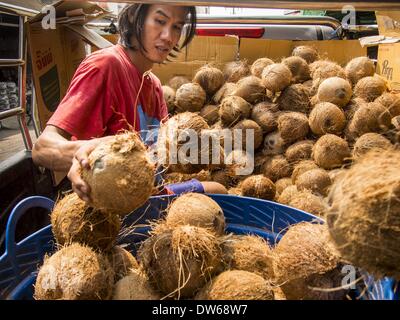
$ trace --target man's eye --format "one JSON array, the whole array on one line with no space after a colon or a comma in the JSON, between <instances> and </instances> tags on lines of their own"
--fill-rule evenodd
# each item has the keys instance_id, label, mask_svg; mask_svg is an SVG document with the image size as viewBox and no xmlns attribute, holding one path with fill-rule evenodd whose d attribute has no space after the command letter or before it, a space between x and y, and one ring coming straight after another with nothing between
<instances>
[{"instance_id":1,"label":"man's eye","mask_svg":"<svg viewBox=\"0 0 400 320\"><path fill-rule=\"evenodd\" d=\"M156 18L156 22L161 25L165 25L165 21L157 19Z\"/></svg>"},{"instance_id":2,"label":"man's eye","mask_svg":"<svg viewBox=\"0 0 400 320\"><path fill-rule=\"evenodd\" d=\"M180 32L181 32L183 28L180 26L174 26L174 29Z\"/></svg>"}]
</instances>

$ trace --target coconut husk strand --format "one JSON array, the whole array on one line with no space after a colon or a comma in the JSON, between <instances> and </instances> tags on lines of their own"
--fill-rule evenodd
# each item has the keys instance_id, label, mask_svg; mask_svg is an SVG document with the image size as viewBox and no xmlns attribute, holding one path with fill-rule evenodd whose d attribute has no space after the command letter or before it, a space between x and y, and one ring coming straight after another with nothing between
<instances>
[{"instance_id":1,"label":"coconut husk strand","mask_svg":"<svg viewBox=\"0 0 400 320\"><path fill-rule=\"evenodd\" d=\"M209 126L210 126L216 123L219 119L219 112L218 114L219 107L215 105L206 105L201 109L200 114L205 120Z\"/></svg>"},{"instance_id":2,"label":"coconut husk strand","mask_svg":"<svg viewBox=\"0 0 400 320\"><path fill-rule=\"evenodd\" d=\"M290 70L286 65L282 64L272 64L264 68L261 76L263 83L267 90L273 93L281 92L282 91L291 84L292 78L292 74Z\"/></svg>"},{"instance_id":3,"label":"coconut husk strand","mask_svg":"<svg viewBox=\"0 0 400 320\"><path fill-rule=\"evenodd\" d=\"M205 285L216 271L220 269L222 261L222 254L215 234L206 229L193 226L186 225L184 226L178 226L172 229L168 228L158 228L159 231L150 238L144 241L138 252L138 259L149 277L151 284L166 296L178 298L188 298L193 296L197 290Z\"/></svg>"},{"instance_id":4,"label":"coconut husk strand","mask_svg":"<svg viewBox=\"0 0 400 320\"><path fill-rule=\"evenodd\" d=\"M289 206L293 207L306 212L317 216L324 217L326 214L327 209L327 205L321 197L316 195L312 193L308 190L303 190L293 194L293 195L288 203Z\"/></svg>"},{"instance_id":5,"label":"coconut husk strand","mask_svg":"<svg viewBox=\"0 0 400 320\"><path fill-rule=\"evenodd\" d=\"M366 133L357 139L354 145L353 150L353 159L357 159L364 155L369 151L373 149L381 149L383 150L391 148L392 146L391 142L388 139L381 135L377 133Z\"/></svg>"},{"instance_id":6,"label":"coconut husk strand","mask_svg":"<svg viewBox=\"0 0 400 320\"><path fill-rule=\"evenodd\" d=\"M221 122L224 127L230 127L234 125L241 120L245 118L249 118L251 111L251 105L246 101L242 98L237 96L228 96L222 100L219 111L220 118Z\"/></svg>"},{"instance_id":7,"label":"coconut husk strand","mask_svg":"<svg viewBox=\"0 0 400 320\"><path fill-rule=\"evenodd\" d=\"M312 150L314 143L314 141L310 140L303 140L295 143L288 147L285 152L285 157L289 163L296 163L302 160L306 160L311 159Z\"/></svg>"},{"instance_id":8,"label":"coconut husk strand","mask_svg":"<svg viewBox=\"0 0 400 320\"><path fill-rule=\"evenodd\" d=\"M146 148L139 135L133 132L127 132L117 135L96 147L91 153L88 158L90 169L82 168L81 174L84 181L90 186L91 194L91 204L94 208L102 210L110 210L122 215L126 215L138 208L145 203L152 194L154 190L154 183L155 165L148 156Z\"/></svg>"},{"instance_id":9,"label":"coconut husk strand","mask_svg":"<svg viewBox=\"0 0 400 320\"><path fill-rule=\"evenodd\" d=\"M135 257L131 253L120 246L115 246L108 255L108 258L115 275L114 282L118 281L127 275L133 269L138 269L139 265Z\"/></svg>"},{"instance_id":10,"label":"coconut husk strand","mask_svg":"<svg viewBox=\"0 0 400 320\"><path fill-rule=\"evenodd\" d=\"M306 60L299 56L292 56L286 58L282 60L282 63L286 65L290 70L292 74L292 82L295 83L300 83L306 81L310 79L310 70Z\"/></svg>"},{"instance_id":11,"label":"coconut husk strand","mask_svg":"<svg viewBox=\"0 0 400 320\"><path fill-rule=\"evenodd\" d=\"M174 112L176 107L175 104L175 97L176 93L175 90L168 86L162 86L162 90L164 99L167 105L168 111L169 113L173 113Z\"/></svg>"},{"instance_id":12,"label":"coconut husk strand","mask_svg":"<svg viewBox=\"0 0 400 320\"><path fill-rule=\"evenodd\" d=\"M209 66L204 66L197 71L192 81L199 84L210 97L217 92L216 91L221 88L224 83L224 75L221 70L217 68Z\"/></svg>"},{"instance_id":13,"label":"coconut husk strand","mask_svg":"<svg viewBox=\"0 0 400 320\"><path fill-rule=\"evenodd\" d=\"M262 175L253 175L243 180L240 184L241 194L244 196L263 199L266 200L272 200L275 198L276 190L275 184L268 178Z\"/></svg>"},{"instance_id":14,"label":"coconut husk strand","mask_svg":"<svg viewBox=\"0 0 400 320\"><path fill-rule=\"evenodd\" d=\"M98 210L90 207L74 193L71 193L66 196L57 202L51 214L52 231L57 243L62 246L70 244L74 242L85 244L93 248L106 251L111 249L114 245L121 226L121 222L119 216L111 212Z\"/></svg>"},{"instance_id":15,"label":"coconut husk strand","mask_svg":"<svg viewBox=\"0 0 400 320\"><path fill-rule=\"evenodd\" d=\"M205 104L206 100L206 93L201 86L197 83L186 83L179 87L176 92L175 99L175 103L177 111L182 112L188 111L191 112L199 112Z\"/></svg>"},{"instance_id":16,"label":"coconut husk strand","mask_svg":"<svg viewBox=\"0 0 400 320\"><path fill-rule=\"evenodd\" d=\"M302 113L296 112L286 112L281 114L280 114L277 121L278 125L278 130L282 139L286 144L290 144L299 140L303 140L309 132L309 125L307 116Z\"/></svg>"},{"instance_id":17,"label":"coconut husk strand","mask_svg":"<svg viewBox=\"0 0 400 320\"><path fill-rule=\"evenodd\" d=\"M389 92L385 92L374 101L378 103L379 103L385 107L389 112L392 118L400 115L400 95L398 94L393 93Z\"/></svg>"},{"instance_id":18,"label":"coconut husk strand","mask_svg":"<svg viewBox=\"0 0 400 320\"><path fill-rule=\"evenodd\" d=\"M310 114L309 119L309 125L312 132L317 135L322 135L328 133L340 135L345 127L346 123L346 118L344 112L340 108L333 104L329 102L323 102L317 104L313 109Z\"/></svg>"},{"instance_id":19,"label":"coconut husk strand","mask_svg":"<svg viewBox=\"0 0 400 320\"><path fill-rule=\"evenodd\" d=\"M331 134L327 134L320 137L313 147L313 151L312 155L314 160L316 164L322 168L327 169L331 169L342 166L347 158L351 155L350 150L347 142L343 139L335 135Z\"/></svg>"},{"instance_id":20,"label":"coconut husk strand","mask_svg":"<svg viewBox=\"0 0 400 320\"><path fill-rule=\"evenodd\" d=\"M373 76L375 73L375 66L372 60L371 60L367 57L357 57L349 61L346 66L345 69L347 79L351 82L353 86L361 79L368 76Z\"/></svg>"},{"instance_id":21,"label":"coconut husk strand","mask_svg":"<svg viewBox=\"0 0 400 320\"><path fill-rule=\"evenodd\" d=\"M257 123L262 129L264 133L268 133L273 131L277 129L277 124L278 108L275 103L264 101L266 102L261 102L257 104L252 108L251 113L251 119Z\"/></svg>"},{"instance_id":22,"label":"coconut husk strand","mask_svg":"<svg viewBox=\"0 0 400 320\"><path fill-rule=\"evenodd\" d=\"M262 145L263 141L263 133L262 129L254 120L247 119L242 120L233 127L233 136L234 140L239 139L241 134L242 145L242 149L247 150L250 146L247 145L247 139L254 150L258 149ZM249 131L249 137L247 135Z\"/></svg>"},{"instance_id":23,"label":"coconut husk strand","mask_svg":"<svg viewBox=\"0 0 400 320\"><path fill-rule=\"evenodd\" d=\"M263 84L261 79L255 76L248 76L238 80L236 88L232 93L232 95L241 97L248 102L252 104L265 100L265 87Z\"/></svg>"},{"instance_id":24,"label":"coconut husk strand","mask_svg":"<svg viewBox=\"0 0 400 320\"><path fill-rule=\"evenodd\" d=\"M35 285L34 299L38 300L105 300L111 298L114 280L114 273L107 259L101 253L97 253L89 247L74 243L69 246L65 247L58 251L50 257L46 256L43 264L40 268Z\"/></svg>"},{"instance_id":25,"label":"coconut husk strand","mask_svg":"<svg viewBox=\"0 0 400 320\"><path fill-rule=\"evenodd\" d=\"M274 300L274 292L269 282L257 274L241 270L229 270L222 273L216 277L208 284L196 295L195 300Z\"/></svg>"},{"instance_id":26,"label":"coconut husk strand","mask_svg":"<svg viewBox=\"0 0 400 320\"><path fill-rule=\"evenodd\" d=\"M384 93L388 89L386 80L377 75L373 76L365 77L359 80L355 86L354 91L354 95L368 102L372 102Z\"/></svg>"},{"instance_id":27,"label":"coconut husk strand","mask_svg":"<svg viewBox=\"0 0 400 320\"><path fill-rule=\"evenodd\" d=\"M214 103L219 104L220 104L222 100L228 96L233 95L233 93L236 89L238 84L230 82L226 82L215 94L212 99Z\"/></svg>"},{"instance_id":28,"label":"coconut husk strand","mask_svg":"<svg viewBox=\"0 0 400 320\"><path fill-rule=\"evenodd\" d=\"M296 180L296 185L299 190L309 190L317 195L326 196L328 192L330 186L332 182L328 173L328 172L323 169L313 169L305 172L299 176Z\"/></svg>"},{"instance_id":29,"label":"coconut husk strand","mask_svg":"<svg viewBox=\"0 0 400 320\"><path fill-rule=\"evenodd\" d=\"M294 111L303 113L308 114L310 110L310 104L309 99L310 101L309 91L304 85L300 84L294 84L287 87L281 94L277 100L278 106L280 110L287 111Z\"/></svg>"},{"instance_id":30,"label":"coconut husk strand","mask_svg":"<svg viewBox=\"0 0 400 320\"><path fill-rule=\"evenodd\" d=\"M183 84L190 83L190 81L187 77L181 76L176 76L172 78L168 81L168 86L175 90L175 91L179 89Z\"/></svg>"},{"instance_id":31,"label":"coconut husk strand","mask_svg":"<svg viewBox=\"0 0 400 320\"><path fill-rule=\"evenodd\" d=\"M315 61L319 58L319 55L316 49L310 46L297 46L299 47L295 47L292 52L292 56L297 56L302 58L309 64L313 63Z\"/></svg>"},{"instance_id":32,"label":"coconut husk strand","mask_svg":"<svg viewBox=\"0 0 400 320\"><path fill-rule=\"evenodd\" d=\"M235 61L227 63L224 67L223 72L225 77L225 81L227 82L231 82L235 83L239 81L240 79L250 75L250 69L247 63L247 61Z\"/></svg>"},{"instance_id":33,"label":"coconut husk strand","mask_svg":"<svg viewBox=\"0 0 400 320\"><path fill-rule=\"evenodd\" d=\"M346 80L339 77L331 77L322 81L318 89L317 95L319 102L329 102L334 104L340 107L346 106L350 100L352 96L352 89L350 83Z\"/></svg>"},{"instance_id":34,"label":"coconut husk strand","mask_svg":"<svg viewBox=\"0 0 400 320\"><path fill-rule=\"evenodd\" d=\"M263 168L263 174L274 182L281 178L290 177L292 173L293 168L291 164L287 161L285 157L281 155L276 155L266 160L266 161Z\"/></svg>"},{"instance_id":35,"label":"coconut husk strand","mask_svg":"<svg viewBox=\"0 0 400 320\"><path fill-rule=\"evenodd\" d=\"M274 61L268 58L259 58L252 64L251 69L251 74L256 77L261 78L261 75L264 68L274 63Z\"/></svg>"},{"instance_id":36,"label":"coconut husk strand","mask_svg":"<svg viewBox=\"0 0 400 320\"><path fill-rule=\"evenodd\" d=\"M399 244L400 234L400 184L400 154L398 150L389 149L387 150L372 150L362 157L347 171L343 177L333 184L329 199L331 206L327 216L327 220L331 236L336 247L343 259L373 275L376 279L387 276L400 280L400 268L399 264L400 250Z\"/></svg>"},{"instance_id":37,"label":"coconut husk strand","mask_svg":"<svg viewBox=\"0 0 400 320\"><path fill-rule=\"evenodd\" d=\"M295 164L292 172L292 176L291 176L293 184L295 184L297 180L298 177L305 172L309 170L316 169L318 168L318 165L312 160L303 160Z\"/></svg>"},{"instance_id":38,"label":"coconut husk strand","mask_svg":"<svg viewBox=\"0 0 400 320\"><path fill-rule=\"evenodd\" d=\"M130 273L118 281L115 285L112 300L160 300L160 295L152 288L148 279L146 275L143 271L137 269L130 272Z\"/></svg>"}]
</instances>

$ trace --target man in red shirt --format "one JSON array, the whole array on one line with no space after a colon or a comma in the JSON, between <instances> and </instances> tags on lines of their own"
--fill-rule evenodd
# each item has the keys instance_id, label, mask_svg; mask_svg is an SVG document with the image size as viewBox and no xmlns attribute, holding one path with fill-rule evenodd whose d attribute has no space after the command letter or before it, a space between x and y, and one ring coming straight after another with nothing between
<instances>
[{"instance_id":1,"label":"man in red shirt","mask_svg":"<svg viewBox=\"0 0 400 320\"><path fill-rule=\"evenodd\" d=\"M119 18L119 26L120 40L118 45L96 52L85 59L77 69L66 95L49 121L43 132L35 144L32 154L35 163L56 171L69 171L68 177L71 181L73 190L85 201L90 201L90 188L81 178L79 172L80 167L89 166L87 156L101 142L122 129L134 128L134 130L144 132L159 127L161 121L167 118L168 114L159 79L149 71L155 63L163 63L173 49L177 47L185 24L189 22L182 47L186 46L195 34L196 14L194 7L182 7L162 5L134 4L125 7ZM226 193L226 189L217 183L201 183L196 182L199 188L203 188L205 192Z\"/></svg>"}]
</instances>

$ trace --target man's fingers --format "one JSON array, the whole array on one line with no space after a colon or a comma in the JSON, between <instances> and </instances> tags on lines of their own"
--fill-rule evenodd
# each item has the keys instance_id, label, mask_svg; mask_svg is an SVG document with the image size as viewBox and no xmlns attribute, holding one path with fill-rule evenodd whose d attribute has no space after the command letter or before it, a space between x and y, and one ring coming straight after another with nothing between
<instances>
[{"instance_id":1,"label":"man's fingers","mask_svg":"<svg viewBox=\"0 0 400 320\"><path fill-rule=\"evenodd\" d=\"M82 147L78 149L75 155L75 157L76 159L83 168L90 168L88 158L90 153L94 150L95 146L93 145L87 144Z\"/></svg>"},{"instance_id":2,"label":"man's fingers","mask_svg":"<svg viewBox=\"0 0 400 320\"><path fill-rule=\"evenodd\" d=\"M81 177L80 174L80 166L79 162L75 159L74 159L71 167L68 173L68 178L71 182L74 192L76 192L81 199L87 202L90 202L90 188Z\"/></svg>"}]
</instances>

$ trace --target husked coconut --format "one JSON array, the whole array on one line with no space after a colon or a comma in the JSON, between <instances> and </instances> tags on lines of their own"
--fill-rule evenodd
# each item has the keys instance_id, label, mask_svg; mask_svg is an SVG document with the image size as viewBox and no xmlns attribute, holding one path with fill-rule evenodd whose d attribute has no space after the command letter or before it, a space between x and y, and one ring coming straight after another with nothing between
<instances>
[{"instance_id":1,"label":"husked coconut","mask_svg":"<svg viewBox=\"0 0 400 320\"><path fill-rule=\"evenodd\" d=\"M206 101L206 93L201 86L197 83L186 83L179 87L176 92L175 101L176 108L179 112L183 112L187 111L192 112L197 112L201 110L204 105Z\"/></svg>"},{"instance_id":2,"label":"husked coconut","mask_svg":"<svg viewBox=\"0 0 400 320\"><path fill-rule=\"evenodd\" d=\"M327 207L326 203L324 201L321 197L314 194L307 190L305 190L294 193L288 204L290 206L314 215L324 217L326 213Z\"/></svg>"},{"instance_id":3,"label":"husked coconut","mask_svg":"<svg viewBox=\"0 0 400 320\"><path fill-rule=\"evenodd\" d=\"M277 101L279 109L285 111L294 111L303 113L308 114L310 109L310 104L309 99L310 101L309 91L304 85L300 84L294 84L289 86L282 92Z\"/></svg>"},{"instance_id":4,"label":"husked coconut","mask_svg":"<svg viewBox=\"0 0 400 320\"><path fill-rule=\"evenodd\" d=\"M218 104L221 103L222 100L228 96L232 95L232 93L236 90L237 84L235 83L230 82L226 82L215 94L212 99L214 102L214 103Z\"/></svg>"},{"instance_id":5,"label":"husked coconut","mask_svg":"<svg viewBox=\"0 0 400 320\"><path fill-rule=\"evenodd\" d=\"M389 92L385 92L374 101L381 104L390 112L391 117L395 117L400 115L400 95L395 93Z\"/></svg>"},{"instance_id":6,"label":"husked coconut","mask_svg":"<svg viewBox=\"0 0 400 320\"><path fill-rule=\"evenodd\" d=\"M143 271L139 270L133 270L127 275L118 281L115 285L113 296L112 300L160 300L161 298L157 292L152 288L148 279L146 275Z\"/></svg>"},{"instance_id":7,"label":"husked coconut","mask_svg":"<svg viewBox=\"0 0 400 320\"><path fill-rule=\"evenodd\" d=\"M288 147L285 153L286 158L289 163L293 163L298 162L302 160L306 160L311 158L312 150L314 143L314 141L310 140L303 140L295 143Z\"/></svg>"},{"instance_id":8,"label":"husked coconut","mask_svg":"<svg viewBox=\"0 0 400 320\"><path fill-rule=\"evenodd\" d=\"M310 70L306 60L299 56L292 56L286 58L282 60L282 63L286 65L290 70L292 74L292 81L293 83L297 83L306 81L310 79Z\"/></svg>"},{"instance_id":9,"label":"husked coconut","mask_svg":"<svg viewBox=\"0 0 400 320\"><path fill-rule=\"evenodd\" d=\"M346 120L349 121L352 119L355 113L362 105L366 104L366 103L363 99L357 98L353 98L355 99L351 99L350 101L344 109Z\"/></svg>"},{"instance_id":10,"label":"husked coconut","mask_svg":"<svg viewBox=\"0 0 400 320\"><path fill-rule=\"evenodd\" d=\"M287 161L285 157L281 155L276 155L266 160L263 170L263 174L274 182L282 178L289 177L292 173L293 168L292 168L291 164Z\"/></svg>"},{"instance_id":11,"label":"husked coconut","mask_svg":"<svg viewBox=\"0 0 400 320\"><path fill-rule=\"evenodd\" d=\"M345 107L350 100L352 96L352 89L350 83L346 80L339 77L330 77L332 78L325 79L320 85L318 89L317 95L319 102L329 102L341 107Z\"/></svg>"},{"instance_id":12,"label":"husked coconut","mask_svg":"<svg viewBox=\"0 0 400 320\"><path fill-rule=\"evenodd\" d=\"M241 189L238 187L233 187L229 189L228 190L228 194L232 195L236 195L241 196L242 194Z\"/></svg>"},{"instance_id":13,"label":"husked coconut","mask_svg":"<svg viewBox=\"0 0 400 320\"><path fill-rule=\"evenodd\" d=\"M226 171L229 177L241 176L245 176L249 175L253 172L254 168L254 158L250 154L243 150L237 149L228 154L226 158Z\"/></svg>"},{"instance_id":14,"label":"husked coconut","mask_svg":"<svg viewBox=\"0 0 400 320\"><path fill-rule=\"evenodd\" d=\"M290 85L292 80L292 75L290 69L285 65L281 63L277 64L276 63L268 66L263 70L261 76L263 83L267 90L271 91L273 93L279 92L283 91L286 87Z\"/></svg>"},{"instance_id":15,"label":"husked coconut","mask_svg":"<svg viewBox=\"0 0 400 320\"><path fill-rule=\"evenodd\" d=\"M285 189L288 187L293 185L291 178L287 177L288 178L282 178L278 180L275 182L276 190L276 196L279 196L283 191Z\"/></svg>"},{"instance_id":16,"label":"husked coconut","mask_svg":"<svg viewBox=\"0 0 400 320\"><path fill-rule=\"evenodd\" d=\"M350 150L347 142L343 139L335 135L331 134L325 134L318 139L313 148L312 156L316 164L321 167L325 169L331 169L342 166L344 162L350 155Z\"/></svg>"},{"instance_id":17,"label":"husked coconut","mask_svg":"<svg viewBox=\"0 0 400 320\"><path fill-rule=\"evenodd\" d=\"M169 113L173 113L176 107L175 104L175 97L176 93L175 90L168 86L162 86L163 96L165 101L167 105L168 111Z\"/></svg>"},{"instance_id":18,"label":"husked coconut","mask_svg":"<svg viewBox=\"0 0 400 320\"><path fill-rule=\"evenodd\" d=\"M251 74L254 76L261 78L261 75L264 68L274 63L274 61L268 58L259 58L252 64L251 69Z\"/></svg>"},{"instance_id":19,"label":"husked coconut","mask_svg":"<svg viewBox=\"0 0 400 320\"><path fill-rule=\"evenodd\" d=\"M217 68L209 66L204 66L197 71L193 79L193 83L198 83L204 90L208 95L213 95L224 83L224 76L222 72L222 71Z\"/></svg>"},{"instance_id":20,"label":"husked coconut","mask_svg":"<svg viewBox=\"0 0 400 320\"><path fill-rule=\"evenodd\" d=\"M315 61L319 58L319 55L316 49L310 46L298 46L294 48L292 52L292 56L298 56L302 58L309 64L313 63Z\"/></svg>"},{"instance_id":21,"label":"husked coconut","mask_svg":"<svg viewBox=\"0 0 400 320\"><path fill-rule=\"evenodd\" d=\"M354 95L368 102L372 102L384 93L387 89L387 85L386 80L377 75L373 76L365 77L359 80L355 86L354 91Z\"/></svg>"},{"instance_id":22,"label":"husked coconut","mask_svg":"<svg viewBox=\"0 0 400 320\"><path fill-rule=\"evenodd\" d=\"M276 155L284 153L285 141L283 140L279 131L274 131L274 132L267 134L264 139L263 148L262 152L266 155Z\"/></svg>"},{"instance_id":23,"label":"husked coconut","mask_svg":"<svg viewBox=\"0 0 400 320\"><path fill-rule=\"evenodd\" d=\"M326 60L318 60L309 65L310 71L312 79L313 79L312 94L316 94L318 90L321 83L326 79L333 77L339 77L346 80L345 70L341 66L334 62Z\"/></svg>"},{"instance_id":24,"label":"husked coconut","mask_svg":"<svg viewBox=\"0 0 400 320\"><path fill-rule=\"evenodd\" d=\"M299 191L295 185L291 185L291 186L286 187L279 195L277 198L277 202L281 203L282 204L289 205L290 201L294 198L295 195L299 193Z\"/></svg>"},{"instance_id":25,"label":"husked coconut","mask_svg":"<svg viewBox=\"0 0 400 320\"><path fill-rule=\"evenodd\" d=\"M247 119L242 120L233 127L234 139L241 139L242 143L242 148L246 150L251 147L254 150L258 148L262 145L263 141L263 133L262 129L255 121ZM248 141L250 143L247 143L247 139Z\"/></svg>"},{"instance_id":26,"label":"husked coconut","mask_svg":"<svg viewBox=\"0 0 400 320\"><path fill-rule=\"evenodd\" d=\"M340 135L344 128L346 124L346 120L344 112L340 108L333 104L329 102L323 102L317 104L313 109L310 114L309 119L309 125L312 132L317 135L322 135L328 133Z\"/></svg>"},{"instance_id":27,"label":"husked coconut","mask_svg":"<svg viewBox=\"0 0 400 320\"><path fill-rule=\"evenodd\" d=\"M226 127L230 127L232 126L241 120L245 118L249 118L251 111L251 105L246 101L242 98L237 96L228 96L222 100L219 110L219 114L222 125Z\"/></svg>"},{"instance_id":28,"label":"husked coconut","mask_svg":"<svg viewBox=\"0 0 400 320\"><path fill-rule=\"evenodd\" d=\"M330 186L332 182L328 173L328 172L323 169L313 169L305 172L296 178L296 185L299 190L309 190L314 193L318 195L326 196L328 192Z\"/></svg>"},{"instance_id":29,"label":"husked coconut","mask_svg":"<svg viewBox=\"0 0 400 320\"><path fill-rule=\"evenodd\" d=\"M135 257L131 253L120 246L115 246L108 255L108 258L112 268L114 271L114 282L116 282L128 275L132 269L138 269L139 265Z\"/></svg>"},{"instance_id":30,"label":"husked coconut","mask_svg":"<svg viewBox=\"0 0 400 320\"><path fill-rule=\"evenodd\" d=\"M383 150L391 148L392 146L391 142L388 139L381 135L377 133L366 133L357 139L354 145L353 150L353 158L356 159L360 158L362 156L372 149L381 149Z\"/></svg>"},{"instance_id":31,"label":"husked coconut","mask_svg":"<svg viewBox=\"0 0 400 320\"><path fill-rule=\"evenodd\" d=\"M291 176L293 184L296 184L297 179L300 175L309 170L316 169L318 168L318 165L312 160L302 160L295 165L293 169L292 176Z\"/></svg>"},{"instance_id":32,"label":"husked coconut","mask_svg":"<svg viewBox=\"0 0 400 320\"><path fill-rule=\"evenodd\" d=\"M219 107L215 105L206 105L201 109L200 114L205 120L209 126L210 126L216 123L219 119L219 115L218 110L219 112Z\"/></svg>"},{"instance_id":33,"label":"husked coconut","mask_svg":"<svg viewBox=\"0 0 400 320\"><path fill-rule=\"evenodd\" d=\"M175 91L179 89L183 84L190 83L190 81L187 77L183 76L176 76L172 78L168 81L168 86L175 90Z\"/></svg>"},{"instance_id":34,"label":"husked coconut","mask_svg":"<svg viewBox=\"0 0 400 320\"><path fill-rule=\"evenodd\" d=\"M257 104L252 108L251 113L251 119L255 121L262 129L264 133L268 133L274 131L277 127L277 122L278 108L275 103L264 101L266 102L261 102Z\"/></svg>"},{"instance_id":35,"label":"husked coconut","mask_svg":"<svg viewBox=\"0 0 400 320\"><path fill-rule=\"evenodd\" d=\"M301 140L305 138L309 131L309 127L308 120L307 116L302 113L296 112L286 112L281 114L280 114L277 121L278 125L278 130L282 139L286 144L290 144L298 140Z\"/></svg>"},{"instance_id":36,"label":"husked coconut","mask_svg":"<svg viewBox=\"0 0 400 320\"><path fill-rule=\"evenodd\" d=\"M164 183L166 184L179 183L191 180L192 179L196 179L200 181L208 181L212 180L210 171L208 170L201 170L200 172L192 174L187 174L183 173L175 172L166 173L164 176Z\"/></svg>"},{"instance_id":37,"label":"husked coconut","mask_svg":"<svg viewBox=\"0 0 400 320\"><path fill-rule=\"evenodd\" d=\"M218 170L214 171L211 173L211 177L209 180L220 183L221 184L227 188L231 187L232 181L231 177L229 177L225 170L221 169L223 170Z\"/></svg>"},{"instance_id":38,"label":"husked coconut","mask_svg":"<svg viewBox=\"0 0 400 320\"><path fill-rule=\"evenodd\" d=\"M240 79L249 75L250 75L250 69L247 63L247 61L234 61L227 63L224 67L223 73L224 73L226 83L227 82L231 82L235 83L239 81Z\"/></svg>"},{"instance_id":39,"label":"husked coconut","mask_svg":"<svg viewBox=\"0 0 400 320\"><path fill-rule=\"evenodd\" d=\"M238 80L236 88L233 92L232 95L241 97L248 102L252 104L256 103L260 101L264 100L265 94L265 88L263 84L261 79L255 76L248 76Z\"/></svg>"},{"instance_id":40,"label":"husked coconut","mask_svg":"<svg viewBox=\"0 0 400 320\"><path fill-rule=\"evenodd\" d=\"M244 196L263 199L268 200L273 200L276 192L276 188L273 182L268 178L262 175L252 175L241 182L240 186L242 195Z\"/></svg>"},{"instance_id":41,"label":"husked coconut","mask_svg":"<svg viewBox=\"0 0 400 320\"><path fill-rule=\"evenodd\" d=\"M375 66L372 60L371 60L367 57L361 56L363 57L357 57L348 62L345 68L346 76L352 84L353 86L362 78L369 76L373 76L375 72Z\"/></svg>"}]
</instances>

